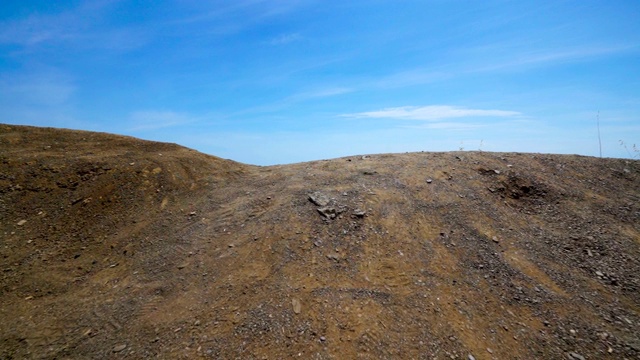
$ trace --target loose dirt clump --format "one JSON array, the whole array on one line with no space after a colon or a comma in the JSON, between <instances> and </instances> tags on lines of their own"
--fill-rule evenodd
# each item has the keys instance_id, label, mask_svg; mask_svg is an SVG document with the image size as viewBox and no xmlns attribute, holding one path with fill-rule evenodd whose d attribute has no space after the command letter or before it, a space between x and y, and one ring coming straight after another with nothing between
<instances>
[{"instance_id":1,"label":"loose dirt clump","mask_svg":"<svg viewBox=\"0 0 640 360\"><path fill-rule=\"evenodd\" d=\"M102 358L202 358L419 359L640 358L640 162L565 155L469 152L390 154L360 156L279 166L257 167L209 156L178 146L107 134L16 126L0 126L0 359Z\"/></svg>"}]
</instances>

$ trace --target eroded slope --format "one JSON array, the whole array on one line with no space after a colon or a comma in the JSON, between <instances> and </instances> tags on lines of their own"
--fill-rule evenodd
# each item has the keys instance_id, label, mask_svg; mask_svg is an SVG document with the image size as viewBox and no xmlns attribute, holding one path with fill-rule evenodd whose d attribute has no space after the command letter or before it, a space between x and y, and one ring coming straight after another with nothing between
<instances>
[{"instance_id":1,"label":"eroded slope","mask_svg":"<svg viewBox=\"0 0 640 360\"><path fill-rule=\"evenodd\" d=\"M523 358L637 358L640 353L640 281L640 167L637 161L534 154L432 153L362 156L273 167L252 167L210 157L177 146L99 134L4 126L0 135L0 206L3 238L2 259L0 352L4 357L253 358L468 358L485 359Z\"/></svg>"}]
</instances>

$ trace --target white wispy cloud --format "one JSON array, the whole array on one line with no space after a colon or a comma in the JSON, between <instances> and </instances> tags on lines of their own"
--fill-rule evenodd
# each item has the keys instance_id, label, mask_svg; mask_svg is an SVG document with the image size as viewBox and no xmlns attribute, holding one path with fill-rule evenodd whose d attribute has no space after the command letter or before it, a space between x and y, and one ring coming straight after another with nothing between
<instances>
[{"instance_id":1,"label":"white wispy cloud","mask_svg":"<svg viewBox=\"0 0 640 360\"><path fill-rule=\"evenodd\" d=\"M523 51L519 51L510 56L504 56L493 64L482 66L472 67L466 70L467 73L476 73L506 70L517 70L521 68L525 68L541 66L550 66L558 64L584 61L601 57L621 54L640 50L640 46L636 45L622 44L616 45L597 45L559 49L547 49Z\"/></svg>"},{"instance_id":2,"label":"white wispy cloud","mask_svg":"<svg viewBox=\"0 0 640 360\"><path fill-rule=\"evenodd\" d=\"M391 89L435 83L471 75L498 72L526 71L533 68L546 67L575 62L588 61L594 59L640 51L640 46L635 44L622 44L596 45L568 48L544 49L524 49L521 44L516 45L504 44L491 44L465 49L459 53L457 58L443 62L436 62L428 67L419 67L401 70L384 75L378 78L358 83L357 87L364 89Z\"/></svg>"},{"instance_id":3,"label":"white wispy cloud","mask_svg":"<svg viewBox=\"0 0 640 360\"><path fill-rule=\"evenodd\" d=\"M453 73L446 69L433 70L433 69L416 68L414 69L404 70L384 76L378 79L360 84L364 88L376 88L389 89L400 88L410 86L427 84L445 80L452 77Z\"/></svg>"},{"instance_id":4,"label":"white wispy cloud","mask_svg":"<svg viewBox=\"0 0 640 360\"><path fill-rule=\"evenodd\" d=\"M470 109L445 105L432 105L428 106L409 106L386 108L380 110L365 112L345 114L339 116L354 118L376 118L399 119L413 120L434 121L451 118L476 117L508 117L521 115L519 112L502 110Z\"/></svg>"},{"instance_id":5,"label":"white wispy cloud","mask_svg":"<svg viewBox=\"0 0 640 360\"><path fill-rule=\"evenodd\" d=\"M100 27L101 19L110 11L111 1L87 1L76 7L58 13L50 14L34 13L24 17L6 21L0 21L0 44L13 44L18 45L25 49L36 49L40 46L47 44L53 44L58 45L62 44L79 46L83 48L106 48L112 50L125 50L137 47L146 42L147 34L139 29L129 27L107 28Z\"/></svg>"},{"instance_id":6,"label":"white wispy cloud","mask_svg":"<svg viewBox=\"0 0 640 360\"><path fill-rule=\"evenodd\" d=\"M139 131L152 130L171 127L184 125L190 123L196 122L199 119L189 114L170 111L163 111L147 110L145 111L136 111L131 113L129 117L130 125L130 131Z\"/></svg>"},{"instance_id":7,"label":"white wispy cloud","mask_svg":"<svg viewBox=\"0 0 640 360\"><path fill-rule=\"evenodd\" d=\"M303 37L298 33L293 33L289 34L283 34L273 38L267 42L271 45L283 45L298 41L300 41Z\"/></svg>"},{"instance_id":8,"label":"white wispy cloud","mask_svg":"<svg viewBox=\"0 0 640 360\"><path fill-rule=\"evenodd\" d=\"M76 86L69 76L53 68L31 68L29 73L7 74L0 74L0 95L4 101L0 101L0 103L6 102L7 106L18 106L47 107L63 105L71 99L76 90Z\"/></svg>"},{"instance_id":9,"label":"white wispy cloud","mask_svg":"<svg viewBox=\"0 0 640 360\"><path fill-rule=\"evenodd\" d=\"M232 116L238 116L253 113L270 113L282 110L296 104L325 98L337 96L353 92L355 90L351 88L341 87L328 87L314 90L298 92L274 102L267 104L250 107L233 113Z\"/></svg>"},{"instance_id":10,"label":"white wispy cloud","mask_svg":"<svg viewBox=\"0 0 640 360\"><path fill-rule=\"evenodd\" d=\"M307 100L337 96L355 91L353 89L345 87L332 87L330 88L325 88L317 90L297 93L290 96L282 100L287 103L293 103Z\"/></svg>"},{"instance_id":11,"label":"white wispy cloud","mask_svg":"<svg viewBox=\"0 0 640 360\"><path fill-rule=\"evenodd\" d=\"M166 23L168 25L177 25L181 27L206 23L210 25L207 31L211 34L224 35L229 35L237 33L262 23L276 17L285 16L316 0L284 0L280 1L258 0L239 0L222 4L200 1L191 3L181 9L180 15Z\"/></svg>"}]
</instances>

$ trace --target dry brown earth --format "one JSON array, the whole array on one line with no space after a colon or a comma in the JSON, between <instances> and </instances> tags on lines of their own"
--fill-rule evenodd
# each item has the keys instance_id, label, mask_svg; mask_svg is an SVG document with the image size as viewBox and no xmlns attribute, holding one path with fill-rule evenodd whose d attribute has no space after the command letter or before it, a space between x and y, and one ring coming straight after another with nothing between
<instances>
[{"instance_id":1,"label":"dry brown earth","mask_svg":"<svg viewBox=\"0 0 640 360\"><path fill-rule=\"evenodd\" d=\"M175 145L99 133L0 125L0 359L92 359L96 358L329 359L640 359L640 161L561 155L467 152L393 154L360 156L280 166L255 167L213 157Z\"/></svg>"}]
</instances>

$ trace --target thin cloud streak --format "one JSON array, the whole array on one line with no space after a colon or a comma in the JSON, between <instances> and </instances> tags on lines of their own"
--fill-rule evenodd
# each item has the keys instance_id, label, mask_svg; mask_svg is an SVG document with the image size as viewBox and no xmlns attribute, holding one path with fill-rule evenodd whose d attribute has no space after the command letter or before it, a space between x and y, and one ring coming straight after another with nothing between
<instances>
[{"instance_id":1,"label":"thin cloud streak","mask_svg":"<svg viewBox=\"0 0 640 360\"><path fill-rule=\"evenodd\" d=\"M358 89L391 89L435 83L469 75L505 71L518 71L528 69L533 67L552 66L566 63L584 61L605 56L611 56L640 51L640 46L636 45L623 44L614 46L596 46L557 50L544 50L520 52L515 49L501 59L491 64L456 62L452 60L445 64L435 64L429 67L422 67L396 72L370 81L366 81L359 84ZM482 46L475 49L469 49L464 52L464 58L474 59L483 58L487 56L479 56L475 53L485 53L509 47Z\"/></svg>"},{"instance_id":2,"label":"thin cloud streak","mask_svg":"<svg viewBox=\"0 0 640 360\"><path fill-rule=\"evenodd\" d=\"M132 123L132 125L129 130L133 132L139 131L152 130L179 126L198 121L198 119L188 114L174 112L172 111L155 111L137 111L130 114L129 118Z\"/></svg>"},{"instance_id":3,"label":"thin cloud streak","mask_svg":"<svg viewBox=\"0 0 640 360\"><path fill-rule=\"evenodd\" d=\"M0 74L0 93L1 97L0 104L5 103L7 107L10 103L14 106L18 105L36 107L48 107L62 105L68 102L73 96L76 91L76 87L71 78L60 72L55 69L46 69L33 70L30 74Z\"/></svg>"},{"instance_id":4,"label":"thin cloud streak","mask_svg":"<svg viewBox=\"0 0 640 360\"><path fill-rule=\"evenodd\" d=\"M514 59L505 61L497 64L484 67L473 68L466 71L468 73L476 73L523 68L534 66L541 66L581 61L604 56L620 54L639 50L640 47L636 45L620 45L618 46L608 46L579 48L557 51L536 51L518 54Z\"/></svg>"},{"instance_id":5,"label":"thin cloud streak","mask_svg":"<svg viewBox=\"0 0 640 360\"><path fill-rule=\"evenodd\" d=\"M294 42L302 40L303 37L298 33L294 33L290 34L283 34L272 39L268 42L271 45L277 46L280 45L285 45Z\"/></svg>"},{"instance_id":6,"label":"thin cloud streak","mask_svg":"<svg viewBox=\"0 0 640 360\"><path fill-rule=\"evenodd\" d=\"M288 97L283 101L287 103L291 103L296 102L308 100L336 96L348 93L355 91L352 88L336 87L334 88L328 88L315 91L297 93Z\"/></svg>"},{"instance_id":7,"label":"thin cloud streak","mask_svg":"<svg viewBox=\"0 0 640 360\"><path fill-rule=\"evenodd\" d=\"M450 118L475 117L509 117L522 115L518 112L513 111L497 110L471 109L455 107L446 105L433 105L429 106L410 106L387 108L375 111L346 114L339 115L342 117L353 118L376 118L399 119L413 120L434 121Z\"/></svg>"},{"instance_id":8,"label":"thin cloud streak","mask_svg":"<svg viewBox=\"0 0 640 360\"><path fill-rule=\"evenodd\" d=\"M273 103L247 108L230 114L230 116L239 116L254 113L269 113L278 111L299 103L336 96L338 96L356 91L354 89L341 87L332 87L323 89L293 94Z\"/></svg>"},{"instance_id":9,"label":"thin cloud streak","mask_svg":"<svg viewBox=\"0 0 640 360\"><path fill-rule=\"evenodd\" d=\"M140 47L147 42L149 34L137 27L102 28L99 24L101 19L109 10L110 2L92 1L75 8L55 14L33 14L24 18L0 22L0 44L8 44L21 46L22 51L13 54L22 54L45 48L49 45L61 45L82 48L101 48L111 50L128 50Z\"/></svg>"}]
</instances>

